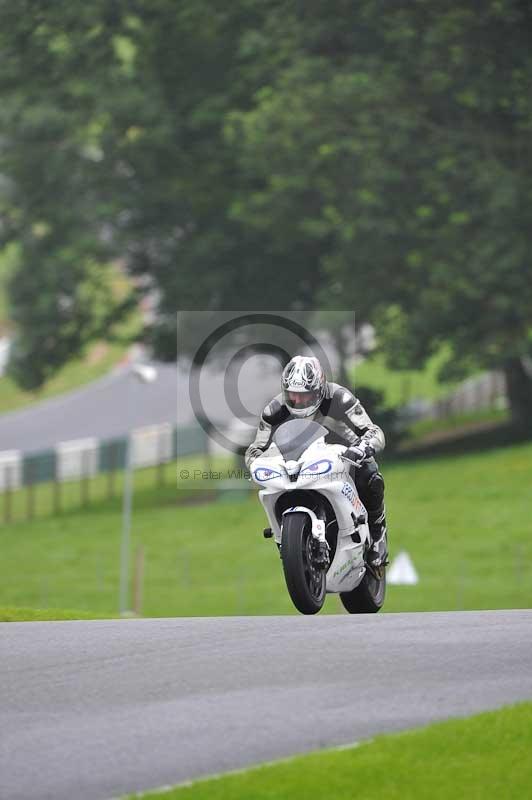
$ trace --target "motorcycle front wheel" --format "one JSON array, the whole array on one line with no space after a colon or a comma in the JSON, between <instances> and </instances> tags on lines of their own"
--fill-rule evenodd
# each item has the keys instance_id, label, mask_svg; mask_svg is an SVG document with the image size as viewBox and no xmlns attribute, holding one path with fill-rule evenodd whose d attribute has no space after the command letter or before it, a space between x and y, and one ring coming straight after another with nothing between
<instances>
[{"instance_id":1,"label":"motorcycle front wheel","mask_svg":"<svg viewBox=\"0 0 532 800\"><path fill-rule=\"evenodd\" d=\"M283 516L281 554L285 579L289 594L295 606L301 613L309 615L318 613L321 609L325 600L326 578L326 571L322 568L316 567L313 561L312 550L313 542L310 517L302 512L294 512Z\"/></svg>"}]
</instances>

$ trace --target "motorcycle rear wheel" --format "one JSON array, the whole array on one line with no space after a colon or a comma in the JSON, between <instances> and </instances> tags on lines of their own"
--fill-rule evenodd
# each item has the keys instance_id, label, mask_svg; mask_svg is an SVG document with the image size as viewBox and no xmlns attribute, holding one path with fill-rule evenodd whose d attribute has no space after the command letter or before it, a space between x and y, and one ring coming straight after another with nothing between
<instances>
[{"instance_id":1,"label":"motorcycle rear wheel","mask_svg":"<svg viewBox=\"0 0 532 800\"><path fill-rule=\"evenodd\" d=\"M309 615L319 613L324 603L326 590L326 570L316 567L313 563L311 550L313 541L309 516L302 512L294 512L286 515L283 519L281 553L286 585L291 598L296 608L303 614Z\"/></svg>"},{"instance_id":2,"label":"motorcycle rear wheel","mask_svg":"<svg viewBox=\"0 0 532 800\"><path fill-rule=\"evenodd\" d=\"M340 592L340 599L345 609L351 614L376 613L380 610L384 602L386 590L386 577L385 570L382 579L377 578L368 568L361 582L356 588L349 592Z\"/></svg>"}]
</instances>

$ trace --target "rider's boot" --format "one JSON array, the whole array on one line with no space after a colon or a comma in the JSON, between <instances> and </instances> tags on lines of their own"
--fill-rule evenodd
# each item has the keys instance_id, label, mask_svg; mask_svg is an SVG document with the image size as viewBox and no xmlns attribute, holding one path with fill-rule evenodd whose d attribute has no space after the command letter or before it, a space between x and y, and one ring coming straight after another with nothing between
<instances>
[{"instance_id":1,"label":"rider's boot","mask_svg":"<svg viewBox=\"0 0 532 800\"><path fill-rule=\"evenodd\" d=\"M368 523L372 542L367 555L366 559L369 565L374 568L378 568L386 566L389 562L388 561L387 530L384 504L375 512L368 512Z\"/></svg>"},{"instance_id":2,"label":"rider's boot","mask_svg":"<svg viewBox=\"0 0 532 800\"><path fill-rule=\"evenodd\" d=\"M384 498L384 481L376 463L372 460L365 463L354 475L355 483L361 499L366 508L368 515L368 522L371 539L370 547L366 555L367 564L375 571L384 569L388 561L387 535Z\"/></svg>"}]
</instances>

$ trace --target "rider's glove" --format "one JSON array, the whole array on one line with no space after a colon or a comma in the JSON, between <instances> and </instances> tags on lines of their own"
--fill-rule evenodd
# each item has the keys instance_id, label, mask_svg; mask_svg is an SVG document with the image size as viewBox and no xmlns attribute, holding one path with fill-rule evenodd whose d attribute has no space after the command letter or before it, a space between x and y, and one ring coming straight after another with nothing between
<instances>
[{"instance_id":1,"label":"rider's glove","mask_svg":"<svg viewBox=\"0 0 532 800\"><path fill-rule=\"evenodd\" d=\"M375 451L373 447L362 442L346 449L341 456L342 459L351 463L357 467L361 466L363 462L374 456Z\"/></svg>"}]
</instances>

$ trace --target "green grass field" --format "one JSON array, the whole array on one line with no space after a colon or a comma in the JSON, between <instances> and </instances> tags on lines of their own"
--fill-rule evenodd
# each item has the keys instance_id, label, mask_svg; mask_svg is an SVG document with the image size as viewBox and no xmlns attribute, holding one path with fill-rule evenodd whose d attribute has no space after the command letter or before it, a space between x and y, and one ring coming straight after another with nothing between
<instances>
[{"instance_id":1,"label":"green grass field","mask_svg":"<svg viewBox=\"0 0 532 800\"><path fill-rule=\"evenodd\" d=\"M400 550L408 550L420 575L419 585L389 587L384 611L482 609L532 606L532 538L530 534L530 513L532 494L532 444L528 443L478 454L384 465L392 557ZM136 493L133 521L133 552L141 544L145 555L145 568L143 613L147 616L262 614L294 613L283 580L281 566L274 543L261 538L266 517L254 496L239 503L229 490L224 501L199 505L185 504L203 496L189 489L176 499L176 491L168 486L161 491L149 485L154 476L146 473L148 483ZM0 607L69 608L110 615L117 610L121 518L119 503L96 503L85 511L73 510L57 516L0 527ZM341 609L337 596L329 596L324 611L338 613Z\"/></svg>"},{"instance_id":2,"label":"green grass field","mask_svg":"<svg viewBox=\"0 0 532 800\"><path fill-rule=\"evenodd\" d=\"M18 608L0 607L0 622L52 621L62 620L101 619L111 618L119 615L107 614L96 614L93 612L82 611L71 609L50 609Z\"/></svg>"},{"instance_id":3,"label":"green grass field","mask_svg":"<svg viewBox=\"0 0 532 800\"><path fill-rule=\"evenodd\" d=\"M124 475L122 470L117 470L113 473L99 473L85 480L77 479L57 484L46 482L34 484L30 493L28 487L12 491L9 495L0 493L0 532L2 522L16 523L28 520L29 515L33 516L32 525L45 517L54 516L58 522L67 514L78 513L86 514L117 511L121 507ZM179 492L176 492L176 471L185 464L193 476L195 470L203 472L209 465L212 470L227 469L232 462L225 459L211 458L207 464L205 456L193 456L153 467L134 470L134 481L137 507L148 508L189 501L198 497L197 489L213 493L219 483L205 480L198 481L190 480L179 482Z\"/></svg>"},{"instance_id":4,"label":"green grass field","mask_svg":"<svg viewBox=\"0 0 532 800\"><path fill-rule=\"evenodd\" d=\"M307 800L310 796L332 800L427 800L450 800L455 797L471 800L511 800L530 797L532 778L532 702L518 705L464 719L438 723L425 728L395 735L381 736L352 748L325 751L213 779L203 780L162 793L149 793L138 795L145 799L163 797L169 800L265 800Z\"/></svg>"}]
</instances>

